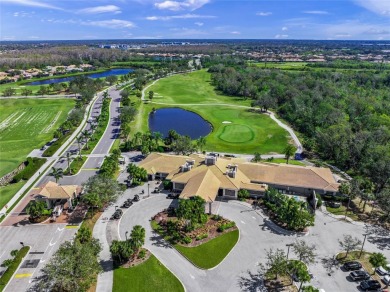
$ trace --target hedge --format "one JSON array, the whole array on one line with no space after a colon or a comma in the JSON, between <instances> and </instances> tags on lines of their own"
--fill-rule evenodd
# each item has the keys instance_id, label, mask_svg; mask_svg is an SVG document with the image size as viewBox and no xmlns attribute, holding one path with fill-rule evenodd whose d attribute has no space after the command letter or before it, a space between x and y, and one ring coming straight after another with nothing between
<instances>
[{"instance_id":1,"label":"hedge","mask_svg":"<svg viewBox=\"0 0 390 292\"><path fill-rule=\"evenodd\" d=\"M23 246L18 252L16 256L13 260L13 262L7 269L3 274L0 279L0 291L3 291L5 287L11 279L13 275L19 266L21 262L28 252L30 248L29 246Z\"/></svg>"},{"instance_id":2,"label":"hedge","mask_svg":"<svg viewBox=\"0 0 390 292\"><path fill-rule=\"evenodd\" d=\"M36 172L46 161L47 160L43 158L39 158L33 157L35 158L28 157L26 163L25 161L26 166L22 171L13 177L12 183L16 183L20 181L21 180L29 180Z\"/></svg>"},{"instance_id":3,"label":"hedge","mask_svg":"<svg viewBox=\"0 0 390 292\"><path fill-rule=\"evenodd\" d=\"M51 157L63 144L73 132L75 130L71 130L57 140L43 152L42 156L45 157Z\"/></svg>"}]
</instances>

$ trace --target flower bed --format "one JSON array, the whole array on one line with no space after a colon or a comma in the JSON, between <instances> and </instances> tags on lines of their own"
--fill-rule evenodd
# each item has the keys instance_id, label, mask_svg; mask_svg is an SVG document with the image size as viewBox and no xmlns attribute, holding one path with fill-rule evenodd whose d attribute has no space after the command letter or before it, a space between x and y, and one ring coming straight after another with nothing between
<instances>
[{"instance_id":1,"label":"flower bed","mask_svg":"<svg viewBox=\"0 0 390 292\"><path fill-rule=\"evenodd\" d=\"M181 220L176 217L173 210L165 210L153 216L152 228L159 233L164 236L164 238L172 243L179 243L184 246L193 247L200 245L213 239L224 233L226 233L237 229L235 223L218 215L208 215L207 222L203 225L199 225L194 230L186 232L185 227L186 223L185 220Z\"/></svg>"}]
</instances>

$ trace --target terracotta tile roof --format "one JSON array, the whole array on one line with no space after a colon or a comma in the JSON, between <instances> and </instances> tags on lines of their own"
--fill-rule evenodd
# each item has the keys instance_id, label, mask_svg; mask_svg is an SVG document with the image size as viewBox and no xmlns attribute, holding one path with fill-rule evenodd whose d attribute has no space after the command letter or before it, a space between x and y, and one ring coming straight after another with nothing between
<instances>
[{"instance_id":1,"label":"terracotta tile roof","mask_svg":"<svg viewBox=\"0 0 390 292\"><path fill-rule=\"evenodd\" d=\"M189 198L193 196L198 196L202 197L206 201L214 201L217 195L218 191L220 187L220 182L215 176L211 170L206 168L194 175L190 177L180 195L180 198ZM190 173L191 171L187 172Z\"/></svg>"},{"instance_id":2,"label":"terracotta tile roof","mask_svg":"<svg viewBox=\"0 0 390 292\"><path fill-rule=\"evenodd\" d=\"M321 190L337 192L339 184L335 180L331 172L328 168L306 167L293 165L266 163L254 163L246 162L241 159L218 157L214 165L204 165L205 156L196 154L188 156L171 155L159 153L152 153L143 161L139 164L147 170L148 174L154 174L158 172L168 173L167 178L174 182L186 184L196 176L203 177L202 184L205 178L209 178L212 185L210 188L215 188L214 180L219 182L219 188L237 190L242 188L263 191L264 187L259 184L268 184ZM187 160L194 160L195 162L191 170L181 173L180 166L186 163ZM232 166L237 166L237 170L234 177L229 176L227 173ZM191 186L189 193L193 193L195 187Z\"/></svg>"},{"instance_id":3,"label":"terracotta tile roof","mask_svg":"<svg viewBox=\"0 0 390 292\"><path fill-rule=\"evenodd\" d=\"M74 198L74 194L80 192L80 187L77 185L59 185L54 182L50 181L41 186L37 192L37 194L51 199L65 199Z\"/></svg>"}]
</instances>

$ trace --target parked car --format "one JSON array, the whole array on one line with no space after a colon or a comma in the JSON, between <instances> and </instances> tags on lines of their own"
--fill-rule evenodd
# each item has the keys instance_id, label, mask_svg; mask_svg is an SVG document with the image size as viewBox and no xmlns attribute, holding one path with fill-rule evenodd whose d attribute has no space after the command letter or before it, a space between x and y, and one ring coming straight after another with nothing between
<instances>
[{"instance_id":1,"label":"parked car","mask_svg":"<svg viewBox=\"0 0 390 292\"><path fill-rule=\"evenodd\" d=\"M63 209L62 205L57 205L53 210L53 215L56 215L54 216L59 217L61 214Z\"/></svg>"},{"instance_id":2,"label":"parked car","mask_svg":"<svg viewBox=\"0 0 390 292\"><path fill-rule=\"evenodd\" d=\"M160 193L160 189L157 187L151 192L154 193Z\"/></svg>"},{"instance_id":3,"label":"parked car","mask_svg":"<svg viewBox=\"0 0 390 292\"><path fill-rule=\"evenodd\" d=\"M329 203L328 201L328 206L329 206L333 208L338 208L342 205L341 204L340 202L330 201Z\"/></svg>"},{"instance_id":4,"label":"parked car","mask_svg":"<svg viewBox=\"0 0 390 292\"><path fill-rule=\"evenodd\" d=\"M140 199L139 195L135 195L133 199L133 202L138 202Z\"/></svg>"},{"instance_id":5,"label":"parked car","mask_svg":"<svg viewBox=\"0 0 390 292\"><path fill-rule=\"evenodd\" d=\"M167 195L167 199L176 199L180 196L178 194L170 193Z\"/></svg>"},{"instance_id":6,"label":"parked car","mask_svg":"<svg viewBox=\"0 0 390 292\"><path fill-rule=\"evenodd\" d=\"M130 201L125 201L122 207L123 208L129 208L133 203Z\"/></svg>"},{"instance_id":7,"label":"parked car","mask_svg":"<svg viewBox=\"0 0 390 292\"><path fill-rule=\"evenodd\" d=\"M349 274L350 277L353 281L368 280L370 279L370 275L365 271L359 270L358 271L354 271Z\"/></svg>"},{"instance_id":8,"label":"parked car","mask_svg":"<svg viewBox=\"0 0 390 292\"><path fill-rule=\"evenodd\" d=\"M390 266L389 264L386 268L381 266L382 267L378 267L376 270L377 273L382 276L390 275L390 270L389 272Z\"/></svg>"},{"instance_id":9,"label":"parked car","mask_svg":"<svg viewBox=\"0 0 390 292\"><path fill-rule=\"evenodd\" d=\"M364 291L380 291L381 287L381 284L376 280L365 280L360 283L360 288Z\"/></svg>"},{"instance_id":10,"label":"parked car","mask_svg":"<svg viewBox=\"0 0 390 292\"><path fill-rule=\"evenodd\" d=\"M386 276L382 278L382 281L385 283L383 284L390 285L390 275L386 275Z\"/></svg>"},{"instance_id":11,"label":"parked car","mask_svg":"<svg viewBox=\"0 0 390 292\"><path fill-rule=\"evenodd\" d=\"M362 268L362 266L359 262L355 261L348 261L350 262L346 262L343 266L345 269L349 271L353 271L358 270Z\"/></svg>"},{"instance_id":12,"label":"parked car","mask_svg":"<svg viewBox=\"0 0 390 292\"><path fill-rule=\"evenodd\" d=\"M123 214L123 211L121 209L117 209L113 215L112 218L115 219L120 219Z\"/></svg>"}]
</instances>

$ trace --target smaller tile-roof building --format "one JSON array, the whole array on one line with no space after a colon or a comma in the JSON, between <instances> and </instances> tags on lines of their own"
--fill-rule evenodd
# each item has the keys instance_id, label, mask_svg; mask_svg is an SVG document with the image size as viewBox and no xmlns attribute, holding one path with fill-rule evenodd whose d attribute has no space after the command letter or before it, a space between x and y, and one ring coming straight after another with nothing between
<instances>
[{"instance_id":1,"label":"smaller tile-roof building","mask_svg":"<svg viewBox=\"0 0 390 292\"><path fill-rule=\"evenodd\" d=\"M77 185L60 185L54 182L50 181L39 187L36 193L37 193L36 198L41 200L45 200L48 208L52 208L58 203L63 202L63 203L67 202L70 207L72 206L72 201L81 191L81 187Z\"/></svg>"},{"instance_id":2,"label":"smaller tile-roof building","mask_svg":"<svg viewBox=\"0 0 390 292\"><path fill-rule=\"evenodd\" d=\"M149 179L166 179L172 181L174 191L179 192L181 198L187 198L198 195L208 201L213 201L218 196L228 198L237 198L238 191L242 189L248 190L251 195L261 195L271 186L285 193L305 195L311 194L314 191L321 194L338 192L338 184L335 180L331 172L328 168L309 167L282 164L264 163L251 163L240 159L220 157L217 155L207 156L195 154L189 156L171 155L160 153L151 153L147 158L140 163L140 166L146 169Z\"/></svg>"}]
</instances>

